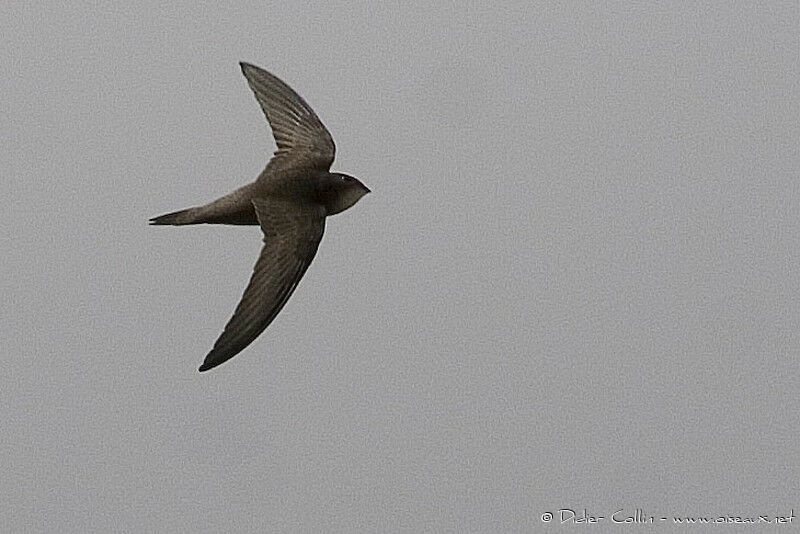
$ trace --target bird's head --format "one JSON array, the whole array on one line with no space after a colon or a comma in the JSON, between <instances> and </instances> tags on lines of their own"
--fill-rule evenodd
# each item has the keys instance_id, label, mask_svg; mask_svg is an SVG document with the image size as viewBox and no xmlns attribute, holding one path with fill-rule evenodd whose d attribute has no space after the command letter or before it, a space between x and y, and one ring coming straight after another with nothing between
<instances>
[{"instance_id":1,"label":"bird's head","mask_svg":"<svg viewBox=\"0 0 800 534\"><path fill-rule=\"evenodd\" d=\"M362 197L371 191L357 179L351 176L340 173L329 173L324 177L320 186L320 197L326 209L327 215L332 215L343 211L352 206Z\"/></svg>"}]
</instances>

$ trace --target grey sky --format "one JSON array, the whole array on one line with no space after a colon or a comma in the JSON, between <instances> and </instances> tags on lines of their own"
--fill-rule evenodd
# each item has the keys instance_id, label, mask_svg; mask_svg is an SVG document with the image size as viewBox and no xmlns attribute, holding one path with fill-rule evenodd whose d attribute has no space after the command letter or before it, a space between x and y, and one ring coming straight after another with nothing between
<instances>
[{"instance_id":1,"label":"grey sky","mask_svg":"<svg viewBox=\"0 0 800 534\"><path fill-rule=\"evenodd\" d=\"M2 263L7 304L2 313L4 371L0 380L0 522L11 532L444 532L526 532L542 528L541 514L567 507L607 516L622 507L652 515L774 515L800 511L799 381L800 315L799 123L800 9L797 2L725 3L666 2L504 3L289 3L53 3L2 7L2 145L4 231ZM149 228L148 217L209 201L256 178L274 148L268 127L239 69L244 59L279 75L306 99L331 131L339 151L333 169L355 175L374 191L352 209L330 220L317 257L284 310L264 334L231 362L204 376L196 371L241 297L261 245L258 227Z\"/></svg>"}]
</instances>

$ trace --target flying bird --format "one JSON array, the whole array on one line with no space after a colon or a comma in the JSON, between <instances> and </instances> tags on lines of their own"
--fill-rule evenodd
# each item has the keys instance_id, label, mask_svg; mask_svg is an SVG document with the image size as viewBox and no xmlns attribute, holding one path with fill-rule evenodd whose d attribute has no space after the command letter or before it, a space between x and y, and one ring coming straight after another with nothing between
<instances>
[{"instance_id":1,"label":"flying bird","mask_svg":"<svg viewBox=\"0 0 800 534\"><path fill-rule=\"evenodd\" d=\"M242 62L241 69L271 127L277 149L265 168L255 181L207 204L155 217L149 220L154 225L228 224L235 225L260 225L264 235L264 244L248 285L230 320L199 368L203 372L222 364L240 352L267 328L288 300L314 257L324 231L326 217L339 213L352 206L370 190L354 177L329 171L335 155L335 147L332 137L310 106L283 81L261 68Z\"/></svg>"}]
</instances>

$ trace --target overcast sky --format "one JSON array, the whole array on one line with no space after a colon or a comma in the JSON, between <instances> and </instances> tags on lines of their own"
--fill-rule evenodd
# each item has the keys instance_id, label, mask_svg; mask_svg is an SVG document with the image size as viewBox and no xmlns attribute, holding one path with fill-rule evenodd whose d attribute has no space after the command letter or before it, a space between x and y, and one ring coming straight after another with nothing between
<instances>
[{"instance_id":1,"label":"overcast sky","mask_svg":"<svg viewBox=\"0 0 800 534\"><path fill-rule=\"evenodd\" d=\"M542 514L569 508L608 518L619 508L655 516L783 515L800 511L800 372L800 184L800 7L797 2L420 2L230 3L167 2L11 2L0 13L2 77L3 281L0 464L0 522L6 532L529 532L543 527ZM225 365L202 375L196 369L227 322L248 280L262 243L259 227L151 227L148 217L207 202L255 179L274 149L269 128L236 63L244 59L284 79L309 102L336 139L335 170L355 175L374 191L353 208L330 219L318 255L279 317L254 343Z\"/></svg>"}]
</instances>

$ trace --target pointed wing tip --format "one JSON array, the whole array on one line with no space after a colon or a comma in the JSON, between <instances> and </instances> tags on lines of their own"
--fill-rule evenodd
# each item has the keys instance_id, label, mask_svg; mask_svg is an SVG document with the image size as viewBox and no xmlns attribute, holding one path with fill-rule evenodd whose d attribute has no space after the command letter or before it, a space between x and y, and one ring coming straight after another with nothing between
<instances>
[{"instance_id":1,"label":"pointed wing tip","mask_svg":"<svg viewBox=\"0 0 800 534\"><path fill-rule=\"evenodd\" d=\"M205 372L212 369L227 360L219 361L211 357L214 353L213 350L208 354L207 354L202 364L198 369L199 372Z\"/></svg>"},{"instance_id":2,"label":"pointed wing tip","mask_svg":"<svg viewBox=\"0 0 800 534\"><path fill-rule=\"evenodd\" d=\"M241 349L237 352L227 354L220 352L216 346L206 356L202 364L198 369L199 372L205 372L215 368L228 361L239 352L241 352Z\"/></svg>"}]
</instances>

